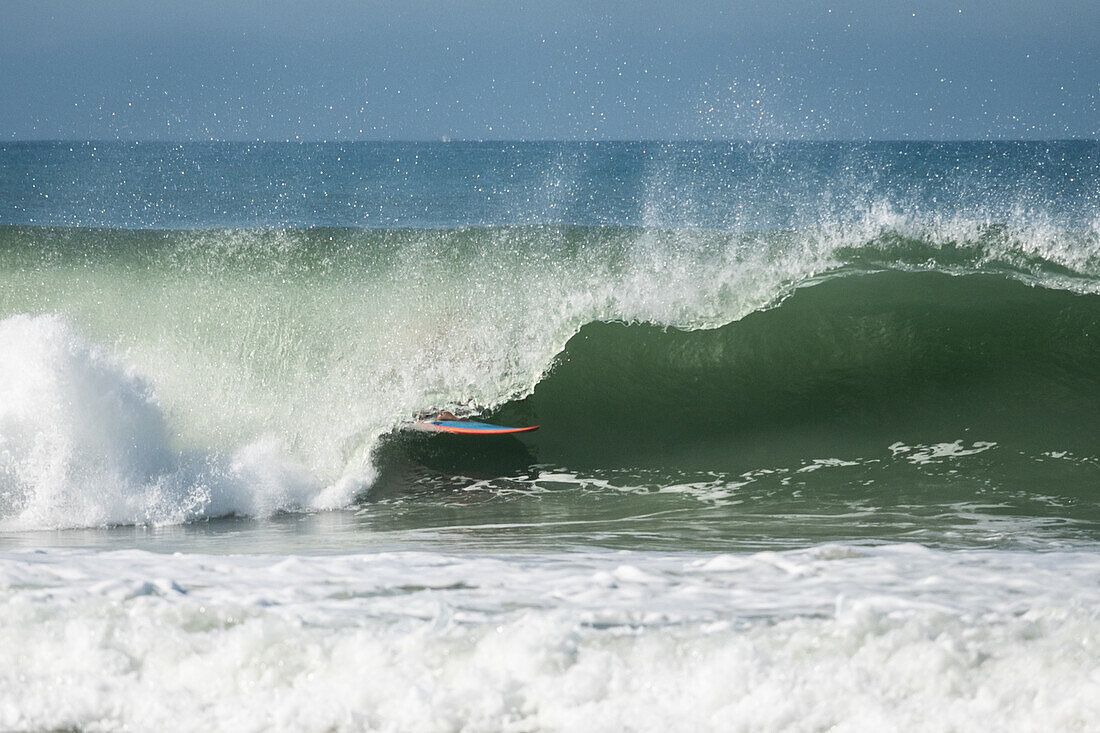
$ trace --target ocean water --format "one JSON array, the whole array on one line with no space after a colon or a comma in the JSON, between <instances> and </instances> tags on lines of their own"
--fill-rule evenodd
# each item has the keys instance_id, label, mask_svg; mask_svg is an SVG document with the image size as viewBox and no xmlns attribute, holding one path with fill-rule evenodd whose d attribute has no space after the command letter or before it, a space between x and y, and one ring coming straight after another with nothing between
<instances>
[{"instance_id":1,"label":"ocean water","mask_svg":"<svg viewBox=\"0 0 1100 733\"><path fill-rule=\"evenodd\" d=\"M502 143L210 144L33 143L0 145L0 730L314 730L523 731L1100 729L1100 205L1100 142L994 143ZM541 430L505 438L428 435L404 429L418 411L443 410Z\"/></svg>"}]
</instances>

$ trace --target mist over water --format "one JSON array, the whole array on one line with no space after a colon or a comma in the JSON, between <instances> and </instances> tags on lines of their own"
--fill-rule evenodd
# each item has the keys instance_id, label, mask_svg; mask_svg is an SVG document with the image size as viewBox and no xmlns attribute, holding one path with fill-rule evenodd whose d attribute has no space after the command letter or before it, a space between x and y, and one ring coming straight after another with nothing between
<instances>
[{"instance_id":1,"label":"mist over water","mask_svg":"<svg viewBox=\"0 0 1100 733\"><path fill-rule=\"evenodd\" d=\"M885 699L947 703L941 727L968 726L995 714L1036 728L1058 719L1068 727L1088 728L1096 605L1075 590L1095 585L1100 476L1100 148L1094 143L666 144L8 145L0 153L0 591L8 644L21 658L56 658L79 690L117 661L107 692L60 708L31 704L1 712L0 727L202 726L201 709L121 704L173 669L184 699L214 680L219 690L254 690L240 718L257 724L296 719L305 729L356 729L404 715L408 728L564 729L589 719L594 729L657 725L630 716L648 685L677 691L651 720L719 730L737 720L774 730L812 716L811 728L918 720L919 704L889 715L879 707ZM502 424L542 426L525 436L494 440L425 435L404 429L419 411L447 409ZM463 659L505 691L500 697L465 688L433 659ZM1023 710L1005 702L1049 699L1046 683L1009 674L1035 664L1063 682L1060 701ZM8 690L52 689L53 668L10 677ZM68 657L51 640L63 628L80 629L87 654ZM868 691L843 674L857 659L882 684ZM234 693L209 690L220 722L233 714ZM385 701L419 683L421 694L400 713ZM330 695L332 717L310 716L309 700ZM785 675L797 681L788 705L776 707ZM149 634L146 624L165 625L167 646ZM704 680L737 679L735 695Z\"/></svg>"}]
</instances>

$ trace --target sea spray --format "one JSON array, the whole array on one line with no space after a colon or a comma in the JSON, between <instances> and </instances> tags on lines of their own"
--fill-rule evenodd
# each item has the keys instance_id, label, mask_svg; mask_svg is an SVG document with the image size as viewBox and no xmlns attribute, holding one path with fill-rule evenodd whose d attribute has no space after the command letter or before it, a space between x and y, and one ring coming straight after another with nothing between
<instances>
[{"instance_id":1,"label":"sea spray","mask_svg":"<svg viewBox=\"0 0 1100 733\"><path fill-rule=\"evenodd\" d=\"M305 509L332 500L318 494L318 479L288 457L273 438L263 438L232 453L180 451L172 443L166 421L149 385L98 347L87 343L60 317L16 315L0 320L0 519L6 529L104 526L118 524L163 524L237 513L264 516L280 510Z\"/></svg>"}]
</instances>

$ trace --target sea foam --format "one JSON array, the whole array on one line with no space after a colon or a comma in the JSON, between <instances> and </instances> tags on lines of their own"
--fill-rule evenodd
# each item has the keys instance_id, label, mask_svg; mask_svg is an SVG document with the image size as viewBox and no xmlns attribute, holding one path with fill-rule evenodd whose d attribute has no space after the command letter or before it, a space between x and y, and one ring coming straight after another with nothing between
<instances>
[{"instance_id":1,"label":"sea foam","mask_svg":"<svg viewBox=\"0 0 1100 733\"><path fill-rule=\"evenodd\" d=\"M0 727L5 729L310 730L587 730L1089 730L1100 715L1096 690L1100 665L1100 558L1089 552L942 551L916 546L825 545L796 551L734 555L603 552L496 555L393 552L328 556L221 556L60 550L0 553Z\"/></svg>"},{"instance_id":2,"label":"sea foam","mask_svg":"<svg viewBox=\"0 0 1100 733\"><path fill-rule=\"evenodd\" d=\"M276 439L264 436L234 451L181 451L174 448L169 425L150 384L97 346L86 341L61 317L18 315L0 320L0 521L5 528L48 528L173 523L231 514L266 515L282 510L307 508L333 501L333 496L349 490L348 482L321 492L324 485L284 451Z\"/></svg>"}]
</instances>

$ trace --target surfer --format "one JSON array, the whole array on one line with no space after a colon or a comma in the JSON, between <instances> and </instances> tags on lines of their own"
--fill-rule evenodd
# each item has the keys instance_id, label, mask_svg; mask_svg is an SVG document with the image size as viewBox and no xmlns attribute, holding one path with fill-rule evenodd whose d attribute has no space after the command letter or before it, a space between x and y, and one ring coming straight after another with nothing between
<instances>
[{"instance_id":1,"label":"surfer","mask_svg":"<svg viewBox=\"0 0 1100 733\"><path fill-rule=\"evenodd\" d=\"M469 418L460 417L449 411L422 411L415 414L415 419L422 421L465 421Z\"/></svg>"},{"instance_id":2,"label":"surfer","mask_svg":"<svg viewBox=\"0 0 1100 733\"><path fill-rule=\"evenodd\" d=\"M539 426L514 427L489 424L473 420L468 417L458 415L448 410L434 411L428 412L422 412L417 415L414 423L408 426L412 430L427 432L437 432L470 435L497 435L530 432L539 428Z\"/></svg>"}]
</instances>

